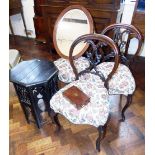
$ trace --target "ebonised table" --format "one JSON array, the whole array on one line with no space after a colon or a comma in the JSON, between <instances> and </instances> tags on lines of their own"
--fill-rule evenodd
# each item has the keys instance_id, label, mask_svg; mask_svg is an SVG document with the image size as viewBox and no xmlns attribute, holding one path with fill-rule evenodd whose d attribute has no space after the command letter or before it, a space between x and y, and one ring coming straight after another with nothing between
<instances>
[{"instance_id":1,"label":"ebonised table","mask_svg":"<svg viewBox=\"0 0 155 155\"><path fill-rule=\"evenodd\" d=\"M37 124L38 128L40 128L45 122L42 117L42 113L47 111L50 116L50 105L49 103L51 98L58 90L58 70L52 61L35 59L27 61L23 61L10 70L10 82L12 82L13 83L22 108L25 115L25 117L28 123L33 122Z\"/></svg>"}]
</instances>

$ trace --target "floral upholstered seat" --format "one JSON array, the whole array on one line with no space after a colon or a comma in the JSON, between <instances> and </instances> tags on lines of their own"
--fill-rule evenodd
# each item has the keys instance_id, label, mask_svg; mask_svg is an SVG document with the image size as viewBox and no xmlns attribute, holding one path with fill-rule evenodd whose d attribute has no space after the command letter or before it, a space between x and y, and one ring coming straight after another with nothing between
<instances>
[{"instance_id":1,"label":"floral upholstered seat","mask_svg":"<svg viewBox=\"0 0 155 155\"><path fill-rule=\"evenodd\" d=\"M57 92L53 97L50 102L50 105L53 110L57 113L59 113L66 117L68 120L75 124L89 124L94 126L97 127L106 123L109 113L109 108L108 93L101 80L98 76L89 74L86 75L86 76L69 84ZM63 92L72 86L75 86L82 90L82 91L90 97L90 102L79 110L67 99L62 95L62 91Z\"/></svg>"},{"instance_id":2,"label":"floral upholstered seat","mask_svg":"<svg viewBox=\"0 0 155 155\"><path fill-rule=\"evenodd\" d=\"M133 93L135 89L135 81L133 76L131 72L128 67L122 64L119 64L117 71L115 73L109 82L109 94L116 94L114 95L122 94L124 95L133 94ZM96 67L98 71L102 73L106 79L107 77L111 71L114 65L114 62L104 62L100 64Z\"/></svg>"},{"instance_id":3,"label":"floral upholstered seat","mask_svg":"<svg viewBox=\"0 0 155 155\"><path fill-rule=\"evenodd\" d=\"M59 71L58 76L60 81L64 82L65 83L69 83L75 80L75 74L74 74L71 66L68 59L60 58L58 60L54 61L54 63L57 67ZM78 59L74 60L75 65L77 68L78 72L82 71L89 67L89 65L90 65L88 60L84 57L79 57Z\"/></svg>"}]
</instances>

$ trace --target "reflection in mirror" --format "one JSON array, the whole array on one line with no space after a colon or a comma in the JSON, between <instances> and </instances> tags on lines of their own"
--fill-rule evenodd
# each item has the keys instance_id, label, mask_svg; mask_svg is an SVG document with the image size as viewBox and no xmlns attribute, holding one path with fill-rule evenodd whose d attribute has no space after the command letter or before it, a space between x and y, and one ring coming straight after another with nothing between
<instances>
[{"instance_id":1,"label":"reflection in mirror","mask_svg":"<svg viewBox=\"0 0 155 155\"><path fill-rule=\"evenodd\" d=\"M75 39L76 39L80 36L84 34L88 34L90 31L90 29L88 19L84 12L78 9L75 9L68 11L62 18L58 25L57 33L56 34L56 38L59 50L64 52L62 53L67 56L70 54L68 53L71 45ZM85 44L83 43L79 44L74 51L74 54L72 55L75 55L84 48Z\"/></svg>"},{"instance_id":2,"label":"reflection in mirror","mask_svg":"<svg viewBox=\"0 0 155 155\"><path fill-rule=\"evenodd\" d=\"M53 38L55 37L56 40L55 40L54 44L56 44L57 48L55 49L59 51L57 51L62 57L67 58L68 58L69 54L69 50L71 45L75 39L76 39L80 36L86 34L93 33L93 29L90 20L83 10L76 8L72 9L71 9L68 11L62 16L57 24L56 29ZM84 43L80 43L74 50L73 55L75 56L79 54L85 47L86 49L86 44Z\"/></svg>"}]
</instances>

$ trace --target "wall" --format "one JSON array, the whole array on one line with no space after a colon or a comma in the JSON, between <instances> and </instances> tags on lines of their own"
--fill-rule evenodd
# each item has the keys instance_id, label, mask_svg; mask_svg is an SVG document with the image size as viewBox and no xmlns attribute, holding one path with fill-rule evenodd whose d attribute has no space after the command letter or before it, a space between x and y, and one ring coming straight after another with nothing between
<instances>
[{"instance_id":1,"label":"wall","mask_svg":"<svg viewBox=\"0 0 155 155\"><path fill-rule=\"evenodd\" d=\"M30 30L31 34L32 35L28 35L30 36L28 37L35 38L35 31L33 22L34 12L33 5L34 7L34 1L32 0L21 0L23 6L23 10L26 24L28 30ZM22 19L20 14L15 15L11 16L11 21L15 35L26 36L23 23ZM11 33L10 29L9 32Z\"/></svg>"},{"instance_id":2,"label":"wall","mask_svg":"<svg viewBox=\"0 0 155 155\"><path fill-rule=\"evenodd\" d=\"M131 24L133 14L135 5L135 1L131 0L125 0L125 2L123 7L124 11L123 9L123 14L122 18L121 23L127 24ZM130 44L129 49L130 53L129 51L130 54L134 54L134 52L135 50L133 49L137 48L138 44L137 43L137 39L133 39ZM141 56L145 57L145 41L141 50L140 55Z\"/></svg>"}]
</instances>

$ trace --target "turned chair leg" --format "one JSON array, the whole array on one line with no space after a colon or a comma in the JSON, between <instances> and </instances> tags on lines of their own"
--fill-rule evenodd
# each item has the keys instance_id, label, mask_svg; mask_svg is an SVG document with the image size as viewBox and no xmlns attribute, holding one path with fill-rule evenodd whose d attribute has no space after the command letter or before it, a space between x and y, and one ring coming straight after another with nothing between
<instances>
[{"instance_id":1,"label":"turned chair leg","mask_svg":"<svg viewBox=\"0 0 155 155\"><path fill-rule=\"evenodd\" d=\"M105 134L105 132L104 132L106 129L106 125L102 126L99 126L98 128L99 136L96 141L96 148L98 151L99 153L100 151L100 143L103 138L104 138Z\"/></svg>"},{"instance_id":2,"label":"turned chair leg","mask_svg":"<svg viewBox=\"0 0 155 155\"><path fill-rule=\"evenodd\" d=\"M134 95L129 94L127 97L127 101L125 106L123 108L121 114L122 117L120 121L125 121L125 114L124 114L126 110L130 105L132 102L132 96Z\"/></svg>"},{"instance_id":3,"label":"turned chair leg","mask_svg":"<svg viewBox=\"0 0 155 155\"><path fill-rule=\"evenodd\" d=\"M60 131L61 127L61 125L58 118L58 113L55 113L53 109L52 108L50 115L52 119L52 123L53 121L55 125L56 123L57 129L57 131Z\"/></svg>"}]
</instances>

